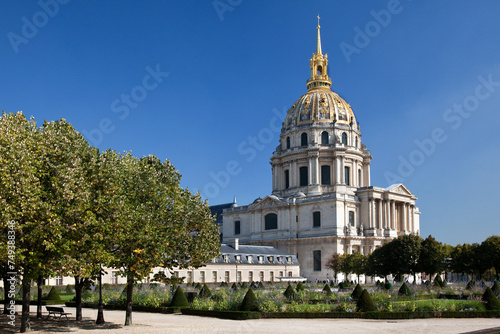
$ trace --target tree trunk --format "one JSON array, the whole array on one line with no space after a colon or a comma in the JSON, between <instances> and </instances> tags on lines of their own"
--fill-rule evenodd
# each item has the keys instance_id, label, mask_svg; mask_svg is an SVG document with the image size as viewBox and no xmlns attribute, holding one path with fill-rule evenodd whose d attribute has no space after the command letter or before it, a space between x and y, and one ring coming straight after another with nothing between
<instances>
[{"instance_id":1,"label":"tree trunk","mask_svg":"<svg viewBox=\"0 0 500 334\"><path fill-rule=\"evenodd\" d=\"M82 319L82 293L84 282L85 281L78 276L75 276L75 291L76 311L76 321L81 321Z\"/></svg>"},{"instance_id":2,"label":"tree trunk","mask_svg":"<svg viewBox=\"0 0 500 334\"><path fill-rule=\"evenodd\" d=\"M126 315L125 324L126 326L131 325L132 325L132 301L133 285L134 281L132 273L128 273L127 276L127 294L126 311Z\"/></svg>"},{"instance_id":3,"label":"tree trunk","mask_svg":"<svg viewBox=\"0 0 500 334\"><path fill-rule=\"evenodd\" d=\"M23 297L22 302L22 308L21 325L20 332L23 333L29 331L31 331L30 318L29 320L30 298L30 285L31 281L26 274L26 269L24 277L23 275L22 286Z\"/></svg>"},{"instance_id":4,"label":"tree trunk","mask_svg":"<svg viewBox=\"0 0 500 334\"><path fill-rule=\"evenodd\" d=\"M5 314L9 314L9 310L8 307L10 304L9 292L10 288L10 283L8 280L8 276L6 275L3 276L4 295L4 309L3 313Z\"/></svg>"},{"instance_id":5,"label":"tree trunk","mask_svg":"<svg viewBox=\"0 0 500 334\"><path fill-rule=\"evenodd\" d=\"M42 298L43 290L42 292L43 282L43 276L41 275L39 275L37 281L37 319L41 319L42 317Z\"/></svg>"}]
</instances>

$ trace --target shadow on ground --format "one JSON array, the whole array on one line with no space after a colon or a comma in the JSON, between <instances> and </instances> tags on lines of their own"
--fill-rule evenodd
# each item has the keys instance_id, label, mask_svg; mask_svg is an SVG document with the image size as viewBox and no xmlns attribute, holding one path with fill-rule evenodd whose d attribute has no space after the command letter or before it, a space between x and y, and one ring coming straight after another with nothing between
<instances>
[{"instance_id":1,"label":"shadow on ground","mask_svg":"<svg viewBox=\"0 0 500 334\"><path fill-rule=\"evenodd\" d=\"M73 319L59 319L49 318L37 319L36 316L30 316L31 330L52 333L68 333L81 330L102 330L104 331L114 329L119 329L124 326L112 323L107 323L100 325L95 324L95 319L85 318L81 321L77 322ZM9 324L9 320L4 314L0 314L0 333L19 333L20 327L20 314L16 315L15 327Z\"/></svg>"}]
</instances>

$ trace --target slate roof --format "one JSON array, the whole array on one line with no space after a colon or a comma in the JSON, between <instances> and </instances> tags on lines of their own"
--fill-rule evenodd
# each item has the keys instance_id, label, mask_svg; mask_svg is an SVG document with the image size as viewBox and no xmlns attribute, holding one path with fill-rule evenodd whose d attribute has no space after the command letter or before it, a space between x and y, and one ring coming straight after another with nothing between
<instances>
[{"instance_id":1,"label":"slate roof","mask_svg":"<svg viewBox=\"0 0 500 334\"><path fill-rule=\"evenodd\" d=\"M296 256L282 251L274 247L270 246L240 245L239 246L237 251L233 246L226 244L221 244L220 254L219 258L215 259L214 263L238 264L271 265L300 265L296 257ZM240 255L240 262L237 262L236 256ZM262 257L260 263L258 257ZM251 256L251 263L249 256Z\"/></svg>"}]
</instances>

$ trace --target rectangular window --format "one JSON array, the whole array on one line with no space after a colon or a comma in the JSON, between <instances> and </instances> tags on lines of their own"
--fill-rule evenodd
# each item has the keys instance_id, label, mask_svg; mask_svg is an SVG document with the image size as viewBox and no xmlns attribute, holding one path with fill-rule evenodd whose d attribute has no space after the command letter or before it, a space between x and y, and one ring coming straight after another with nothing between
<instances>
[{"instance_id":1,"label":"rectangular window","mask_svg":"<svg viewBox=\"0 0 500 334\"><path fill-rule=\"evenodd\" d=\"M308 167L301 167L299 168L300 186L307 186L308 184Z\"/></svg>"},{"instance_id":2,"label":"rectangular window","mask_svg":"<svg viewBox=\"0 0 500 334\"><path fill-rule=\"evenodd\" d=\"M355 225L354 213L353 211L349 211L349 223L351 227L354 227Z\"/></svg>"},{"instance_id":3,"label":"rectangular window","mask_svg":"<svg viewBox=\"0 0 500 334\"><path fill-rule=\"evenodd\" d=\"M270 273L270 281L273 282L274 282L274 273L272 270Z\"/></svg>"},{"instance_id":4,"label":"rectangular window","mask_svg":"<svg viewBox=\"0 0 500 334\"><path fill-rule=\"evenodd\" d=\"M213 271L212 274L212 281L215 283L217 283L217 271Z\"/></svg>"},{"instance_id":5,"label":"rectangular window","mask_svg":"<svg viewBox=\"0 0 500 334\"><path fill-rule=\"evenodd\" d=\"M57 276L56 279L56 285L63 285L63 277L61 276Z\"/></svg>"},{"instance_id":6,"label":"rectangular window","mask_svg":"<svg viewBox=\"0 0 500 334\"><path fill-rule=\"evenodd\" d=\"M292 271L289 271L288 273L288 277L293 277Z\"/></svg>"},{"instance_id":7,"label":"rectangular window","mask_svg":"<svg viewBox=\"0 0 500 334\"><path fill-rule=\"evenodd\" d=\"M313 251L313 270L316 271L321 271L321 250L317 250Z\"/></svg>"},{"instance_id":8,"label":"rectangular window","mask_svg":"<svg viewBox=\"0 0 500 334\"><path fill-rule=\"evenodd\" d=\"M249 279L249 282L252 282L253 280L253 272L251 271L250 270L248 275Z\"/></svg>"},{"instance_id":9,"label":"rectangular window","mask_svg":"<svg viewBox=\"0 0 500 334\"><path fill-rule=\"evenodd\" d=\"M200 279L201 283L205 283L205 273L206 272L202 271L200 273Z\"/></svg>"},{"instance_id":10,"label":"rectangular window","mask_svg":"<svg viewBox=\"0 0 500 334\"><path fill-rule=\"evenodd\" d=\"M285 170L285 188L288 189L290 185L289 178L289 170Z\"/></svg>"},{"instance_id":11,"label":"rectangular window","mask_svg":"<svg viewBox=\"0 0 500 334\"><path fill-rule=\"evenodd\" d=\"M264 280L264 272L262 271L260 271L260 281L263 282Z\"/></svg>"},{"instance_id":12,"label":"rectangular window","mask_svg":"<svg viewBox=\"0 0 500 334\"><path fill-rule=\"evenodd\" d=\"M324 185L331 185L330 170L330 166L328 166L324 165L326 166L321 166L321 184Z\"/></svg>"},{"instance_id":13,"label":"rectangular window","mask_svg":"<svg viewBox=\"0 0 500 334\"><path fill-rule=\"evenodd\" d=\"M345 167L345 183L346 185L350 185L350 169L349 167Z\"/></svg>"},{"instance_id":14,"label":"rectangular window","mask_svg":"<svg viewBox=\"0 0 500 334\"><path fill-rule=\"evenodd\" d=\"M320 227L321 225L321 213L317 211L315 212L313 212L313 227Z\"/></svg>"},{"instance_id":15,"label":"rectangular window","mask_svg":"<svg viewBox=\"0 0 500 334\"><path fill-rule=\"evenodd\" d=\"M225 282L228 283L229 283L230 279L230 273L229 271L225 271Z\"/></svg>"},{"instance_id":16,"label":"rectangular window","mask_svg":"<svg viewBox=\"0 0 500 334\"><path fill-rule=\"evenodd\" d=\"M241 276L241 271L237 271L237 282L241 282L242 281Z\"/></svg>"},{"instance_id":17,"label":"rectangular window","mask_svg":"<svg viewBox=\"0 0 500 334\"><path fill-rule=\"evenodd\" d=\"M187 281L188 283L192 283L193 282L192 279L192 273L193 272L189 271L187 273Z\"/></svg>"},{"instance_id":18,"label":"rectangular window","mask_svg":"<svg viewBox=\"0 0 500 334\"><path fill-rule=\"evenodd\" d=\"M118 284L118 273L120 272L116 271L112 271L112 284Z\"/></svg>"},{"instance_id":19,"label":"rectangular window","mask_svg":"<svg viewBox=\"0 0 500 334\"><path fill-rule=\"evenodd\" d=\"M280 277L283 277L284 272L282 271L279 272Z\"/></svg>"},{"instance_id":20,"label":"rectangular window","mask_svg":"<svg viewBox=\"0 0 500 334\"><path fill-rule=\"evenodd\" d=\"M240 221L235 221L234 224L234 235L239 235L240 233Z\"/></svg>"}]
</instances>

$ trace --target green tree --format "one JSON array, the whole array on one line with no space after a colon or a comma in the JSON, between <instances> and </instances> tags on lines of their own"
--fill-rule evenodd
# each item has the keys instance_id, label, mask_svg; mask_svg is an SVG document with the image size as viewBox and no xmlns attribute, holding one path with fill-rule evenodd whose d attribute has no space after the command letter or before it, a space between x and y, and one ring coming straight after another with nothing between
<instances>
[{"instance_id":1,"label":"green tree","mask_svg":"<svg viewBox=\"0 0 500 334\"><path fill-rule=\"evenodd\" d=\"M496 272L496 279L499 280L500 278L500 236L491 236L481 243L479 251L481 255L481 259L483 263L480 267L485 268L485 270L489 269L493 267Z\"/></svg>"},{"instance_id":2,"label":"green tree","mask_svg":"<svg viewBox=\"0 0 500 334\"><path fill-rule=\"evenodd\" d=\"M125 325L132 325L132 292L134 283L148 276L153 268L159 266L170 270L175 267L183 268L200 266L217 255L219 251L218 232L206 202L202 202L199 195L193 195L187 190L179 187L180 175L168 161L162 163L157 157L150 156L139 159L125 153L120 160L120 189L118 190L121 204L116 219L117 225L114 231L115 244L112 251L114 256L111 262L112 267L119 268L127 280L127 304Z\"/></svg>"},{"instance_id":3,"label":"green tree","mask_svg":"<svg viewBox=\"0 0 500 334\"><path fill-rule=\"evenodd\" d=\"M350 254L345 253L340 256L340 271L345 274L344 279L346 281L347 281L348 275L353 272L353 266L352 255Z\"/></svg>"},{"instance_id":4,"label":"green tree","mask_svg":"<svg viewBox=\"0 0 500 334\"><path fill-rule=\"evenodd\" d=\"M327 269L331 269L334 273L334 279L336 283L337 281L337 277L339 272L341 272L340 263L340 259L341 255L338 253L334 253L328 260L325 266Z\"/></svg>"},{"instance_id":5,"label":"green tree","mask_svg":"<svg viewBox=\"0 0 500 334\"><path fill-rule=\"evenodd\" d=\"M376 249L368 256L366 270L366 274L373 276L378 276L385 277L391 274L391 264L389 259L391 255L387 253L389 253L389 249L386 244Z\"/></svg>"},{"instance_id":6,"label":"green tree","mask_svg":"<svg viewBox=\"0 0 500 334\"><path fill-rule=\"evenodd\" d=\"M437 241L430 235L422 242L422 246L417 266L418 271L428 273L432 278L436 274L440 273L446 269L445 259L446 255L446 250L442 243Z\"/></svg>"},{"instance_id":7,"label":"green tree","mask_svg":"<svg viewBox=\"0 0 500 334\"><path fill-rule=\"evenodd\" d=\"M454 272L480 276L482 274L482 270L484 266L480 263L483 261L480 257L480 248L479 244L475 243L471 245L467 244L457 245L451 254L451 262L450 267Z\"/></svg>"},{"instance_id":8,"label":"green tree","mask_svg":"<svg viewBox=\"0 0 500 334\"><path fill-rule=\"evenodd\" d=\"M356 252L351 255L352 268L352 272L357 275L357 280L359 284L360 281L360 275L365 274L367 270L367 257L360 253L361 252Z\"/></svg>"}]
</instances>

